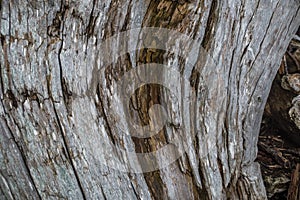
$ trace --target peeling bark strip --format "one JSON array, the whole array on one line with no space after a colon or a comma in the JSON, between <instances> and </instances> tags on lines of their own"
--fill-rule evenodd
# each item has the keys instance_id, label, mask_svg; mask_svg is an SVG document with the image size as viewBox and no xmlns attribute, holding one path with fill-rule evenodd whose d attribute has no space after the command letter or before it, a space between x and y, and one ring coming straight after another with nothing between
<instances>
[{"instance_id":1,"label":"peeling bark strip","mask_svg":"<svg viewBox=\"0 0 300 200\"><path fill-rule=\"evenodd\" d=\"M85 0L77 1L31 1L0 1L0 52L0 103L0 199L190 199L266 199L259 166L255 161L260 121L271 84L287 46L300 23L299 1L292 0L222 1L211 0L181 1L164 0L160 1ZM147 84L137 89L130 97L129 113L124 113L125 107L114 91L115 85L127 72L137 69L140 64L157 63L168 66L186 76L190 84L186 84L181 79L171 82L177 90L173 95L170 89L157 84ZM131 164L145 168L138 153L154 152L172 143L172 139L181 137L183 128L191 130L184 135L189 148L179 159L164 168L143 174L119 171L115 168ZM142 126L152 124L150 107L160 103L167 112L169 117L164 127L156 135L146 138L132 137L125 132L131 130L130 121ZM158 27L184 34L194 40L184 41L172 35L162 35L138 33L139 40L120 40L102 47L103 42L121 32L143 27ZM163 70L154 78L161 79L168 78L168 70ZM180 145L174 145L175 152L163 156L167 159L180 151ZM200 45L195 47L195 43L201 44L208 54L202 54ZM183 99L191 93L196 95L188 101ZM135 154L140 162L130 163ZM117 158L121 166L114 166ZM187 58L196 49L197 54ZM213 66L208 55L215 60ZM119 58L117 52L124 52ZM153 163L161 162L154 158ZM152 45L147 49L146 43ZM113 146L103 146L109 143Z\"/></svg>"}]
</instances>

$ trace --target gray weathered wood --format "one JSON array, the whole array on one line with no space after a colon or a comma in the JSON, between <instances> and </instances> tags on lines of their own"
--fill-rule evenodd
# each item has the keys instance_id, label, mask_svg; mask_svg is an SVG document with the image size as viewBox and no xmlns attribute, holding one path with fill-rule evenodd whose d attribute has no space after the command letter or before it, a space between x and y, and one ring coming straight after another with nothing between
<instances>
[{"instance_id":1,"label":"gray weathered wood","mask_svg":"<svg viewBox=\"0 0 300 200\"><path fill-rule=\"evenodd\" d=\"M153 199L267 199L260 172L259 165L255 162L259 127L265 103L274 77L285 49L300 23L299 0L268 0L218 1L214 0L178 1L151 1L147 0L133 1L64 0L60 1L12 1L2 0L0 15L1 34L0 73L1 81L0 132L0 198L13 199ZM127 137L119 124L126 128L128 117L123 117L124 105L118 102L113 90L117 80L140 63L169 63L176 70L188 75L189 85L183 84L182 79L173 82L180 90L176 93L178 101L171 96L167 89L154 85L139 88L133 96L129 115L137 119L144 125L149 122L148 107L156 103L164 103L170 116L164 129L156 136L145 140ZM98 151L105 142L114 142L115 146L128 151L146 152L166 145L171 137L177 138L183 126L188 130L184 136L190 148L175 162L162 169L145 173L132 173L117 170L106 156L111 153L112 158L120 158L124 163L128 163L129 154L106 149L109 153ZM180 44L175 36L162 41L170 52L179 52L183 55L188 55L194 42L201 44L207 55L200 52L187 61L173 53L167 53L156 48L142 50L146 42L159 46L161 41L154 41L152 33L141 33L144 41L122 41L103 48L102 42L122 31L144 27L160 27L179 32L192 39ZM138 49L117 59L110 50L132 49L132 45ZM189 102L184 101L183 96L194 93L195 97ZM162 70L157 78L167 78L167 71ZM108 66L105 62L107 58L115 61ZM207 54L214 59L213 66ZM192 71L187 63L192 63ZM142 169L148 167L140 163ZM174 155L164 155L168 158Z\"/></svg>"}]
</instances>

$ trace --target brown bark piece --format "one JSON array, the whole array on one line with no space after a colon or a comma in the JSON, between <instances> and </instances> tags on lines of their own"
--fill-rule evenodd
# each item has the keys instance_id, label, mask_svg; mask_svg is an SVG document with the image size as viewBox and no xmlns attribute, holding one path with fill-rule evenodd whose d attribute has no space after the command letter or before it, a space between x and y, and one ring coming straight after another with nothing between
<instances>
[{"instance_id":1,"label":"brown bark piece","mask_svg":"<svg viewBox=\"0 0 300 200\"><path fill-rule=\"evenodd\" d=\"M295 170L294 171L291 176L291 181L290 186L288 192L288 198L286 199L291 200L299 200L300 198L300 163L298 163Z\"/></svg>"}]
</instances>

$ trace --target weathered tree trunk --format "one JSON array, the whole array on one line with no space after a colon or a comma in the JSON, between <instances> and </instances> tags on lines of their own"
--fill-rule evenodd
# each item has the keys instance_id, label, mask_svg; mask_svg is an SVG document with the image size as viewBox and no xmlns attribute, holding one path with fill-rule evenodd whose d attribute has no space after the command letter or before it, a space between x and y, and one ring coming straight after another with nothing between
<instances>
[{"instance_id":1,"label":"weathered tree trunk","mask_svg":"<svg viewBox=\"0 0 300 200\"><path fill-rule=\"evenodd\" d=\"M1 66L0 147L0 199L55 199L59 198L80 199L264 199L266 195L258 164L254 162L257 151L257 142L261 118L272 82L286 48L300 22L299 1L293 0L196 1L108 1L89 0L35 1L1 0L1 47L0 62ZM139 136L139 131L147 131L147 127L153 128L153 120L158 118L163 122L163 115L153 116L148 108L156 104L163 105L167 118L163 128L154 135ZM133 71L149 80L148 84L137 88L127 96L117 92L118 87L124 87L141 78L125 75ZM174 150L154 156L149 154L172 144ZM137 72L140 64L158 63L162 65L149 66ZM158 27L168 29L164 32L159 29L147 29L143 27ZM139 28L122 36L118 33ZM132 121L142 127L137 129L132 126Z\"/></svg>"}]
</instances>

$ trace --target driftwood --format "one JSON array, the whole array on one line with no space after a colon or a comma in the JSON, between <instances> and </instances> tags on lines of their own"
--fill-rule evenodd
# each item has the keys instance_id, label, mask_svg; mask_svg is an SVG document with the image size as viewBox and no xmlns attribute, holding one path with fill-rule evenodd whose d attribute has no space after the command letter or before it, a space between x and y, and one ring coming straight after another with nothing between
<instances>
[{"instance_id":1,"label":"driftwood","mask_svg":"<svg viewBox=\"0 0 300 200\"><path fill-rule=\"evenodd\" d=\"M137 1L119 0L63 0L59 1L21 0L0 0L0 169L0 199L200 199L267 199L259 164L255 162L260 124L270 88L286 49L300 22L300 2L296 0L229 0L225 1L209 0L141 0ZM137 135L155 126L155 119L162 119L151 109L159 104L166 110L167 116L164 126L156 134L142 138ZM134 74L141 65L159 63L160 70ZM141 76L146 84L137 88L131 88L130 80L138 81ZM170 147L168 152L156 157L147 156L164 147ZM164 87L156 79L162 81L167 80Z\"/></svg>"}]
</instances>

